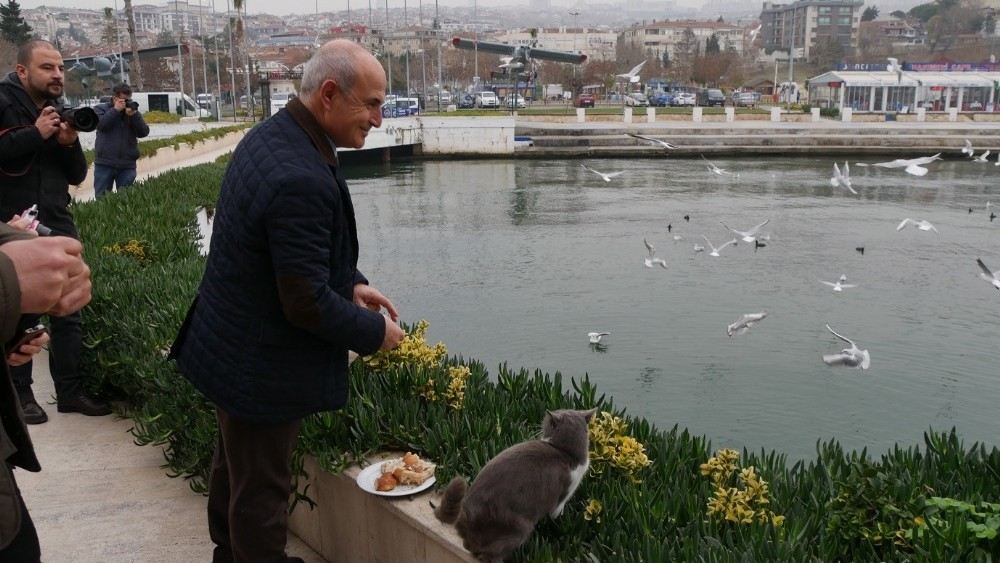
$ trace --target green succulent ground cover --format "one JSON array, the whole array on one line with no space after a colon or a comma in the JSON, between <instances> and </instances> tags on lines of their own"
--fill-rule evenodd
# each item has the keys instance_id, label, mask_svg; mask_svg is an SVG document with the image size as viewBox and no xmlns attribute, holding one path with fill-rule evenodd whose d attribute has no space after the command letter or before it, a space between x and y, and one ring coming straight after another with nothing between
<instances>
[{"instance_id":1,"label":"green succulent ground cover","mask_svg":"<svg viewBox=\"0 0 1000 563\"><path fill-rule=\"evenodd\" d=\"M964 444L954 432L928 432L922 445L896 448L880 455L845 451L835 442L817 444L816 458L791 464L777 452L715 452L703 437L682 428L659 429L644 420L633 418L585 379L570 381L558 375L500 368L490 374L482 364L426 346L416 324L400 353L354 364L350 403L341 411L312 416L304 423L296 459L313 454L328 471L337 471L369 453L386 449L412 450L438 462L438 483L445 484L455 473L473 477L492 456L513 443L536 436L545 409L600 407L608 426L592 430L592 469L560 518L544 521L517 557L517 561L665 562L670 561L991 561L1000 557L1000 449ZM170 172L116 196L74 206L94 280L94 300L84 312L85 348L83 363L90 382L106 396L122 401L120 410L132 419L137 444L165 444L168 474L188 479L194 491L203 491L215 436L215 420L210 406L164 358L205 267L194 241L196 207L214 204L225 165L224 161Z\"/></svg>"}]
</instances>

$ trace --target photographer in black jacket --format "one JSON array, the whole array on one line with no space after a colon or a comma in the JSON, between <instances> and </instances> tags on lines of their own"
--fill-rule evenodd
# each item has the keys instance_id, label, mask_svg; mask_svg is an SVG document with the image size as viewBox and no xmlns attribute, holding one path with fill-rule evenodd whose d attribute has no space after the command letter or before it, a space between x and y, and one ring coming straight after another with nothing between
<instances>
[{"instance_id":1,"label":"photographer in black jacket","mask_svg":"<svg viewBox=\"0 0 1000 563\"><path fill-rule=\"evenodd\" d=\"M15 70L0 80L0 219L6 220L34 205L38 205L38 220L58 235L80 239L68 206L70 202L69 184L81 184L86 175L87 165L76 131L60 117L60 113L52 105L62 96L64 66L61 54L48 41L32 40L19 47ZM50 369L55 385L59 412L76 412L93 416L111 414L108 406L87 396L84 392L82 378L78 368L81 343L81 315L77 312L63 317L50 315ZM12 375L27 422L35 425L47 421L47 415L34 398L31 388L31 362L11 369ZM37 317L23 317L18 330L37 324Z\"/></svg>"},{"instance_id":2,"label":"photographer in black jacket","mask_svg":"<svg viewBox=\"0 0 1000 563\"><path fill-rule=\"evenodd\" d=\"M145 137L149 134L149 128L138 109L138 103L131 100L132 91L129 85L123 83L114 87L112 101L95 106L94 110L99 118L96 135L94 181L95 197L99 198L110 192L114 185L119 192L133 183L136 177L136 164L139 154L137 139Z\"/></svg>"}]
</instances>

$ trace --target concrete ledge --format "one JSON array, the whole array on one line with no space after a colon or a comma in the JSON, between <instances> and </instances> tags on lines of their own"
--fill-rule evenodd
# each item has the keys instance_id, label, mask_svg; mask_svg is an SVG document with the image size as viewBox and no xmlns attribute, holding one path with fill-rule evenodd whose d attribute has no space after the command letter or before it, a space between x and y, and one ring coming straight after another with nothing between
<instances>
[{"instance_id":1,"label":"concrete ledge","mask_svg":"<svg viewBox=\"0 0 1000 563\"><path fill-rule=\"evenodd\" d=\"M136 163L137 177L142 177L156 171L171 167L199 155L235 146L245 135L249 128L229 133L220 138L201 141L192 146L186 143L182 143L176 148L171 146L159 148L152 156L139 159ZM88 170L86 179L75 189L79 192L93 192L94 182L93 163Z\"/></svg>"},{"instance_id":2,"label":"concrete ledge","mask_svg":"<svg viewBox=\"0 0 1000 563\"><path fill-rule=\"evenodd\" d=\"M427 492L409 497L390 498L373 495L360 489L355 480L361 468L354 465L341 475L333 475L322 470L314 458L305 459L305 468L310 477L301 487L317 504L312 510L307 503L299 503L290 515L288 528L325 559L342 563L359 563L401 561L408 563L476 563L475 559L462 546L462 542L452 526L442 525L434 516L429 501L439 502L439 494ZM401 454L385 454L368 459L373 463Z\"/></svg>"}]
</instances>

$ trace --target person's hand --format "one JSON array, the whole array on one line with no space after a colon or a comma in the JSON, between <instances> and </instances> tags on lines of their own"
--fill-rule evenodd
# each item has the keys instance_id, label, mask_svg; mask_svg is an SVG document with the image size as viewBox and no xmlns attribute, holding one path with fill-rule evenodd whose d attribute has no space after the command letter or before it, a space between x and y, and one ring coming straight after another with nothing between
<instances>
[{"instance_id":1,"label":"person's hand","mask_svg":"<svg viewBox=\"0 0 1000 563\"><path fill-rule=\"evenodd\" d=\"M127 109L125 103L126 105L126 100L117 96L113 98L113 108L117 111L121 112Z\"/></svg>"},{"instance_id":2,"label":"person's hand","mask_svg":"<svg viewBox=\"0 0 1000 563\"><path fill-rule=\"evenodd\" d=\"M48 106L43 108L35 122L35 126L39 131L43 139L49 139L53 135L60 131L61 119L53 106Z\"/></svg>"},{"instance_id":3,"label":"person's hand","mask_svg":"<svg viewBox=\"0 0 1000 563\"><path fill-rule=\"evenodd\" d=\"M0 247L0 251L13 262L21 292L21 313L48 313L58 316L64 316L79 310L91 300L90 269L83 260L81 243L71 238L58 236L10 241Z\"/></svg>"},{"instance_id":4,"label":"person's hand","mask_svg":"<svg viewBox=\"0 0 1000 563\"><path fill-rule=\"evenodd\" d=\"M51 337L46 331L32 340L9 353L6 359L8 365L14 367L22 365L32 360L33 356L40 352L43 346L49 343Z\"/></svg>"},{"instance_id":5,"label":"person's hand","mask_svg":"<svg viewBox=\"0 0 1000 563\"><path fill-rule=\"evenodd\" d=\"M22 218L20 214L15 214L6 224L14 228L37 236L37 232L33 227L34 220L33 220L26 216Z\"/></svg>"},{"instance_id":6,"label":"person's hand","mask_svg":"<svg viewBox=\"0 0 1000 563\"><path fill-rule=\"evenodd\" d=\"M136 111L131 108L126 108L125 111L126 115L130 117L134 115L135 115Z\"/></svg>"},{"instance_id":7,"label":"person's hand","mask_svg":"<svg viewBox=\"0 0 1000 563\"><path fill-rule=\"evenodd\" d=\"M387 315L384 316L385 324L385 332L382 344L379 350L390 350L396 348L405 336L405 333L400 326Z\"/></svg>"},{"instance_id":8,"label":"person's hand","mask_svg":"<svg viewBox=\"0 0 1000 563\"><path fill-rule=\"evenodd\" d=\"M61 145L71 145L78 139L78 132L66 123L62 121L59 125L57 140Z\"/></svg>"},{"instance_id":9,"label":"person's hand","mask_svg":"<svg viewBox=\"0 0 1000 563\"><path fill-rule=\"evenodd\" d=\"M376 289L366 284L355 284L353 292L353 299L354 303L361 307L377 312L381 312L384 307L392 321L398 322L399 316L397 311L389 299L388 299Z\"/></svg>"}]
</instances>

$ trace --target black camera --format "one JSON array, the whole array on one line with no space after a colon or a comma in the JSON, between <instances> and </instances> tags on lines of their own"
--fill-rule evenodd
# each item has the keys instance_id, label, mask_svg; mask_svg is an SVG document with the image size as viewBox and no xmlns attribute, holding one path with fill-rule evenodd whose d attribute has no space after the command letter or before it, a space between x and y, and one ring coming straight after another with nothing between
<instances>
[{"instance_id":1,"label":"black camera","mask_svg":"<svg viewBox=\"0 0 1000 563\"><path fill-rule=\"evenodd\" d=\"M125 107L134 111L138 111L139 107L139 106L138 102L131 100L127 100L125 103Z\"/></svg>"},{"instance_id":2,"label":"black camera","mask_svg":"<svg viewBox=\"0 0 1000 563\"><path fill-rule=\"evenodd\" d=\"M97 129L98 122L98 117L95 111L89 107L79 107L75 108L67 107L63 103L50 101L45 105L54 107L60 118L64 122L74 129L80 132L91 132Z\"/></svg>"}]
</instances>

